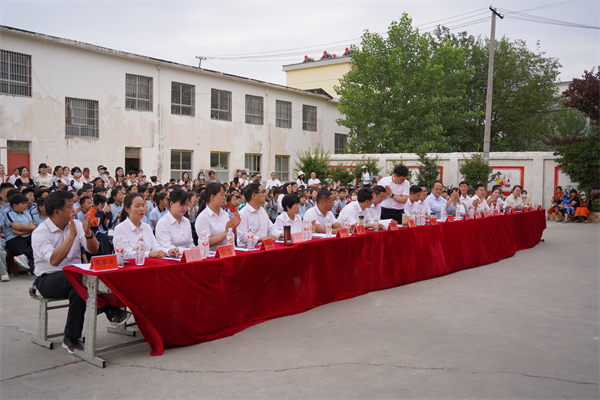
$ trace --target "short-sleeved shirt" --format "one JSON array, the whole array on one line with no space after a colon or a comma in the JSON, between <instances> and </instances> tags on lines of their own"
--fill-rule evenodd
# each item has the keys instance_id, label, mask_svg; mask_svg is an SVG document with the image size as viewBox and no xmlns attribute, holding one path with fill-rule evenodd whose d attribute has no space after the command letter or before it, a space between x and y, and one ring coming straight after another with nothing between
<instances>
[{"instance_id":1,"label":"short-sleeved shirt","mask_svg":"<svg viewBox=\"0 0 600 400\"><path fill-rule=\"evenodd\" d=\"M157 222L168 213L168 209L166 207L162 212L158 206L152 210L149 215L150 225L154 231L155 229L153 222L155 221Z\"/></svg>"},{"instance_id":2,"label":"short-sleeved shirt","mask_svg":"<svg viewBox=\"0 0 600 400\"><path fill-rule=\"evenodd\" d=\"M306 221L312 222L314 219L322 228L326 228L326 220L328 216L331 221L332 225L338 222L334 215L333 215L332 211L328 211L325 216L319 209L317 205L308 210L305 214L304 219Z\"/></svg>"},{"instance_id":3,"label":"short-sleeved shirt","mask_svg":"<svg viewBox=\"0 0 600 400\"><path fill-rule=\"evenodd\" d=\"M219 214L214 213L208 206L197 216L195 224L195 228L198 238L201 238L203 230L204 232L205 230L209 237L216 236L226 231L226 225L230 218L227 212L222 209L219 209ZM212 251L216 250L217 247L228 244L224 238L223 241L210 247Z\"/></svg>"},{"instance_id":4,"label":"short-sleeved shirt","mask_svg":"<svg viewBox=\"0 0 600 400\"><path fill-rule=\"evenodd\" d=\"M384 187L388 186L391 188L392 194L400 196L404 195L408 196L410 191L410 183L407 178L403 183L399 184L393 182L392 175L381 179L378 184L379 185ZM404 204L400 203L395 200L390 197L392 196L387 196L381 203L382 208L401 210L404 208Z\"/></svg>"},{"instance_id":5,"label":"short-sleeved shirt","mask_svg":"<svg viewBox=\"0 0 600 400\"><path fill-rule=\"evenodd\" d=\"M18 213L12 210L10 210L6 215L4 222L4 229L6 241L9 241L17 236L26 237L31 236L31 232L24 235L17 235L12 231L11 224L15 223L22 225L29 226L29 222L33 222L31 215L27 212Z\"/></svg>"}]
</instances>

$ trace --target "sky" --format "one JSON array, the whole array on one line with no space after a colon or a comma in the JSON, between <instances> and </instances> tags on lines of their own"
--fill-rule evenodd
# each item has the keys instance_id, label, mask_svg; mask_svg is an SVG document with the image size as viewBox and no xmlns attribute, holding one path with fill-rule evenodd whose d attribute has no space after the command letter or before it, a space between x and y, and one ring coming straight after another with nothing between
<instances>
[{"instance_id":1,"label":"sky","mask_svg":"<svg viewBox=\"0 0 600 400\"><path fill-rule=\"evenodd\" d=\"M305 55L318 59L324 51L341 55L350 44L360 44L360 37L365 31L385 33L390 23L406 12L421 31L431 31L438 23L453 28L453 32L465 31L471 35L489 37L491 26L490 4L506 16L497 20L496 37L525 40L531 51L537 51L536 42L545 56L557 58L562 65L559 81L568 81L581 77L584 71L600 66L600 30L538 23L516 19L514 12L522 12L533 16L596 27L600 27L600 0L514 1L477 0L465 1L350 1L307 0L303 1L100 1L0 1L0 24L142 55L197 66L197 56L207 57L201 62L204 68L285 85L283 65L301 62ZM239 58L251 55L262 58Z\"/></svg>"}]
</instances>

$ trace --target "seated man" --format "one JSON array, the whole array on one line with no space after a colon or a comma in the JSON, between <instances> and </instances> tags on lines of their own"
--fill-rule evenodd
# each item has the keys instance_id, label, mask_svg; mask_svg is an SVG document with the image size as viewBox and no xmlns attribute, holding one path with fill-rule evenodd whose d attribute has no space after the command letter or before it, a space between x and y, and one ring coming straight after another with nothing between
<instances>
[{"instance_id":1,"label":"seated man","mask_svg":"<svg viewBox=\"0 0 600 400\"><path fill-rule=\"evenodd\" d=\"M426 200L430 208L431 212L435 213L435 218L439 220L441 219L441 214L442 210L446 210L455 209L455 205L453 204L453 200L449 199L445 199L442 195L443 188L443 184L437 180L433 185L431 190L431 194L426 198Z\"/></svg>"},{"instance_id":2,"label":"seated man","mask_svg":"<svg viewBox=\"0 0 600 400\"><path fill-rule=\"evenodd\" d=\"M412 217L421 211L421 203L419 203L421 196L422 192L422 188L417 185L412 185L410 188L409 195L404 208L404 212L408 217Z\"/></svg>"},{"instance_id":3,"label":"seated man","mask_svg":"<svg viewBox=\"0 0 600 400\"><path fill-rule=\"evenodd\" d=\"M369 228L377 230L383 229L383 225L379 224L375 227L372 221L368 221L368 211L373 203L373 190L365 187L359 190L357 197L357 201L354 201L347 205L341 212L338 218L338 221L346 222L347 220L350 224L352 229L359 223L359 217L363 215L365 229L369 229Z\"/></svg>"},{"instance_id":4,"label":"seated man","mask_svg":"<svg viewBox=\"0 0 600 400\"><path fill-rule=\"evenodd\" d=\"M83 224L73 218L73 198L70 192L62 191L57 191L50 194L45 200L45 208L49 217L32 233L32 244L34 251L36 277L34 284L42 296L50 298L69 298L68 316L64 332L63 348L67 349L70 354L77 350L84 350L78 339L82 332L86 307L86 301L79 296L68 280L63 270L64 266L81 262L81 247L93 254L98 250L98 243L91 231L88 217L86 217ZM124 324L130 313L112 306L108 305L98 309L98 313L104 312L111 323Z\"/></svg>"},{"instance_id":5,"label":"seated man","mask_svg":"<svg viewBox=\"0 0 600 400\"><path fill-rule=\"evenodd\" d=\"M484 185L478 184L475 188L475 194L471 198L471 205L475 211L482 211L491 210L485 198L486 193L486 189Z\"/></svg>"},{"instance_id":6,"label":"seated man","mask_svg":"<svg viewBox=\"0 0 600 400\"><path fill-rule=\"evenodd\" d=\"M264 207L266 196L263 186L254 183L248 185L243 192L248 204L239 212L241 220L237 228L237 233L238 245L246 248L248 240L247 234L252 229L256 243L260 243L265 239L270 238L274 241L283 236L283 232L276 229L273 223L270 219Z\"/></svg>"},{"instance_id":7,"label":"seated man","mask_svg":"<svg viewBox=\"0 0 600 400\"><path fill-rule=\"evenodd\" d=\"M343 228L342 224L337 221L332 212L333 204L333 195L328 190L322 190L317 194L316 201L316 205L308 210L305 214L304 220L309 222L316 221L316 227L315 231L318 233L326 233L326 221L328 217L332 225L332 234L337 234L337 229Z\"/></svg>"},{"instance_id":8,"label":"seated man","mask_svg":"<svg viewBox=\"0 0 600 400\"><path fill-rule=\"evenodd\" d=\"M427 188L425 185L421 185L421 191L420 196L419 205L424 208L424 212L427 219L431 218L431 210L428 203L427 204L426 199L428 195Z\"/></svg>"},{"instance_id":9,"label":"seated man","mask_svg":"<svg viewBox=\"0 0 600 400\"><path fill-rule=\"evenodd\" d=\"M379 185L376 185L372 187L373 193L373 202L371 206L367 211L367 223L373 223L374 219L381 220L381 204L387 196L386 191L384 187Z\"/></svg>"}]
</instances>

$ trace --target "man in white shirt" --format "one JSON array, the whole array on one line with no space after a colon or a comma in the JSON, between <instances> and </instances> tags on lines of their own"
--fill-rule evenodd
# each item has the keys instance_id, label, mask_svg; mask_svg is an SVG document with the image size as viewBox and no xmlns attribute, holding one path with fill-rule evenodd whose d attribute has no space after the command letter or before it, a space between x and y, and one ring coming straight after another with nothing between
<instances>
[{"instance_id":1,"label":"man in white shirt","mask_svg":"<svg viewBox=\"0 0 600 400\"><path fill-rule=\"evenodd\" d=\"M63 347L72 353L76 350L84 350L78 339L82 332L86 307L86 301L79 296L63 272L63 267L77 263L81 263L81 248L90 253L96 253L99 247L99 243L92 233L88 215L82 223L73 218L73 198L71 192L63 191L56 191L46 196L44 205L48 218L35 229L32 234L32 246L34 253L36 279L33 283L42 296L49 298L69 298L69 304L67 321L65 325ZM110 322L118 324L125 323L130 314L125 311L109 305L98 309L98 313L105 312Z\"/></svg>"},{"instance_id":2,"label":"man in white shirt","mask_svg":"<svg viewBox=\"0 0 600 400\"><path fill-rule=\"evenodd\" d=\"M404 212L407 216L412 217L422 209L422 203L420 203L422 192L422 188L417 185L412 185L410 188L409 195L404 208Z\"/></svg>"},{"instance_id":3,"label":"man in white shirt","mask_svg":"<svg viewBox=\"0 0 600 400\"><path fill-rule=\"evenodd\" d=\"M449 197L447 201L442 197L443 185L441 182L437 181L432 186L431 194L426 198L426 202L427 202L430 208L431 212L435 213L435 218L440 220L441 212L443 210L450 210L456 207L452 204L454 199Z\"/></svg>"},{"instance_id":4,"label":"man in white shirt","mask_svg":"<svg viewBox=\"0 0 600 400\"><path fill-rule=\"evenodd\" d=\"M308 184L309 188L317 188L320 183L321 185L321 181L320 180L316 178L316 174L315 172L311 172L311 179L308 180Z\"/></svg>"},{"instance_id":5,"label":"man in white shirt","mask_svg":"<svg viewBox=\"0 0 600 400\"><path fill-rule=\"evenodd\" d=\"M15 168L13 171L13 175L10 176L7 182L13 185L14 185L16 181L20 178L20 168Z\"/></svg>"},{"instance_id":6,"label":"man in white shirt","mask_svg":"<svg viewBox=\"0 0 600 400\"><path fill-rule=\"evenodd\" d=\"M357 201L354 201L347 205L341 212L337 220L345 224L346 220L348 220L352 228L359 223L360 216L363 216L363 221L365 229L374 228L373 222L367 223L368 215L368 210L373 203L373 190L369 188L363 188L359 190L357 197ZM377 229L383 229L382 225L379 223Z\"/></svg>"},{"instance_id":7,"label":"man in white shirt","mask_svg":"<svg viewBox=\"0 0 600 400\"><path fill-rule=\"evenodd\" d=\"M474 208L476 212L478 210L482 211L491 210L485 198L486 192L485 185L480 184L475 187L475 195L471 197L471 204Z\"/></svg>"},{"instance_id":8,"label":"man in white shirt","mask_svg":"<svg viewBox=\"0 0 600 400\"><path fill-rule=\"evenodd\" d=\"M377 185L372 188L373 192L373 201L371 207L367 211L367 218L366 223L371 224L376 219L381 221L381 204L383 200L388 196L384 187L379 185Z\"/></svg>"},{"instance_id":9,"label":"man in white shirt","mask_svg":"<svg viewBox=\"0 0 600 400\"><path fill-rule=\"evenodd\" d=\"M237 228L237 233L238 243L240 247L246 247L248 239L247 234L250 229L254 232L254 236L256 243L261 243L265 238L270 238L274 241L283 236L283 232L277 230L264 208L264 204L266 199L265 191L262 185L249 184L244 191L244 194L247 204L239 213L241 220Z\"/></svg>"},{"instance_id":10,"label":"man in white shirt","mask_svg":"<svg viewBox=\"0 0 600 400\"><path fill-rule=\"evenodd\" d=\"M310 221L308 222L316 221L316 233L326 233L326 221L328 217L332 224L332 234L337 234L337 230L343 227L341 223L338 222L332 212L333 204L333 194L327 190L323 190L318 193L316 200L317 204L305 212L304 221Z\"/></svg>"},{"instance_id":11,"label":"man in white shirt","mask_svg":"<svg viewBox=\"0 0 600 400\"><path fill-rule=\"evenodd\" d=\"M281 186L281 182L277 179L276 178L276 174L277 173L273 172L271 174L271 179L267 181L266 185L266 189L267 191L274 187L279 187Z\"/></svg>"},{"instance_id":12,"label":"man in white shirt","mask_svg":"<svg viewBox=\"0 0 600 400\"><path fill-rule=\"evenodd\" d=\"M408 198L410 188L410 184L407 179L408 175L408 168L403 165L399 165L394 168L394 174L391 176L383 178L379 181L379 185L384 187L386 190L387 196L381 204L382 209L381 214L382 219L393 219L401 224L404 206Z\"/></svg>"},{"instance_id":13,"label":"man in white shirt","mask_svg":"<svg viewBox=\"0 0 600 400\"><path fill-rule=\"evenodd\" d=\"M461 181L459 185L460 196L459 200L463 205L466 211L471 205L471 197L469 197L468 192L470 187L468 183L465 181Z\"/></svg>"}]
</instances>

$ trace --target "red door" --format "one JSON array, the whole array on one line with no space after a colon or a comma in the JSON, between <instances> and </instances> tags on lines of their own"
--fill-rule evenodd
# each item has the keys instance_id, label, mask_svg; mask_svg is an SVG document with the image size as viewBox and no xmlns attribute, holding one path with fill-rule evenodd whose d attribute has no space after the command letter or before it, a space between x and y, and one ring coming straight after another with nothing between
<instances>
[{"instance_id":1,"label":"red door","mask_svg":"<svg viewBox=\"0 0 600 400\"><path fill-rule=\"evenodd\" d=\"M29 177L33 177L35 174L32 175L32 171L30 165L30 153L11 153L9 148L7 155L7 161L6 174L10 176L13 174L13 169L25 166L29 171Z\"/></svg>"}]
</instances>

